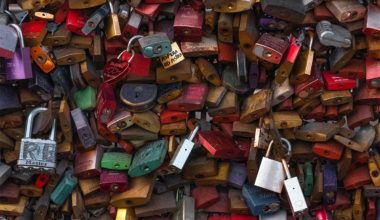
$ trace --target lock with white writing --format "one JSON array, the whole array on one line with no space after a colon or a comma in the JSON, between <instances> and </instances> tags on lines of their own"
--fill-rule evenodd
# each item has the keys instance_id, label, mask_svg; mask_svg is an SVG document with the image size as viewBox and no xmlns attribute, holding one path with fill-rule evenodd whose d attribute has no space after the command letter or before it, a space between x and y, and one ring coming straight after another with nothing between
<instances>
[{"instance_id":1,"label":"lock with white writing","mask_svg":"<svg viewBox=\"0 0 380 220\"><path fill-rule=\"evenodd\" d=\"M18 169L28 171L35 172L54 173L56 166L56 149L57 147L55 139L56 131L56 120L54 119L52 124L52 128L50 134L49 139L32 138L33 120L36 115L40 113L48 110L47 108L39 107L32 110L29 114L27 119L25 131L25 135L22 139L21 142L19 158L17 161L17 165Z\"/></svg>"}]
</instances>

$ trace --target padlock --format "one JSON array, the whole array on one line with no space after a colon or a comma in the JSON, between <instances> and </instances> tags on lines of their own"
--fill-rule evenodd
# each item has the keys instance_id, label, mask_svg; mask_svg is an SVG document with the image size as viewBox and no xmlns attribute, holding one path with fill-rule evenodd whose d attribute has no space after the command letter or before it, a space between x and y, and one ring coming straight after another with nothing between
<instances>
[{"instance_id":1,"label":"padlock","mask_svg":"<svg viewBox=\"0 0 380 220\"><path fill-rule=\"evenodd\" d=\"M366 85L367 85L373 88L379 88L379 77L377 76L380 63L376 60L368 56L366 59L365 63L366 65Z\"/></svg>"},{"instance_id":2,"label":"padlock","mask_svg":"<svg viewBox=\"0 0 380 220\"><path fill-rule=\"evenodd\" d=\"M210 62L203 58L197 58L195 62L198 66L200 72L204 77L205 79L215 86L221 86L221 82L222 83L219 75L216 69Z\"/></svg>"},{"instance_id":3,"label":"padlock","mask_svg":"<svg viewBox=\"0 0 380 220\"><path fill-rule=\"evenodd\" d=\"M70 40L69 46L75 48L84 49L88 49L92 47L92 37L82 36L76 35L72 35L71 39Z\"/></svg>"},{"instance_id":4,"label":"padlock","mask_svg":"<svg viewBox=\"0 0 380 220\"><path fill-rule=\"evenodd\" d=\"M348 115L347 120L348 127L352 129L356 127L361 125L365 125L374 120L374 114L372 106L366 105L356 105L353 111Z\"/></svg>"},{"instance_id":5,"label":"padlock","mask_svg":"<svg viewBox=\"0 0 380 220\"><path fill-rule=\"evenodd\" d=\"M356 189L360 187L370 183L371 181L370 174L369 176L369 171L367 166L362 166L360 167L350 171L343 179L344 187L347 190Z\"/></svg>"},{"instance_id":6,"label":"padlock","mask_svg":"<svg viewBox=\"0 0 380 220\"><path fill-rule=\"evenodd\" d=\"M158 34L151 35L144 37L143 37L138 40L140 45L142 49L142 54L147 58L159 57L167 54L172 50L171 43L166 33L156 33Z\"/></svg>"},{"instance_id":7,"label":"padlock","mask_svg":"<svg viewBox=\"0 0 380 220\"><path fill-rule=\"evenodd\" d=\"M253 49L255 55L264 60L270 62L270 63L279 64L282 59L283 56L289 45L289 43L281 38L275 37L267 33L264 33L258 40L255 45Z\"/></svg>"},{"instance_id":8,"label":"padlock","mask_svg":"<svg viewBox=\"0 0 380 220\"><path fill-rule=\"evenodd\" d=\"M355 1L346 1L336 0L338 1L328 2L327 1L326 6L336 18L338 21L343 23L355 21L362 19L365 15L366 11L366 8L362 5Z\"/></svg>"},{"instance_id":9,"label":"padlock","mask_svg":"<svg viewBox=\"0 0 380 220\"><path fill-rule=\"evenodd\" d=\"M186 57L197 57L202 56L217 55L219 51L219 49L217 43L216 36L214 35L210 35L212 36L202 36L201 41L199 42L193 42L183 41L180 43L181 51L182 49L182 54Z\"/></svg>"},{"instance_id":10,"label":"padlock","mask_svg":"<svg viewBox=\"0 0 380 220\"><path fill-rule=\"evenodd\" d=\"M365 33L367 35L375 36L379 36L380 30L380 28L377 22L376 22L378 18L378 14L380 11L379 7L373 4L368 4L367 7L367 13L365 17L364 18L363 33Z\"/></svg>"},{"instance_id":11,"label":"padlock","mask_svg":"<svg viewBox=\"0 0 380 220\"><path fill-rule=\"evenodd\" d=\"M280 201L275 193L271 192L265 190L250 184L245 183L242 189L242 195L250 210L253 215L269 214L277 212L280 208Z\"/></svg>"},{"instance_id":12,"label":"padlock","mask_svg":"<svg viewBox=\"0 0 380 220\"><path fill-rule=\"evenodd\" d=\"M164 109L160 114L160 120L161 124L167 124L182 121L187 120L188 116L188 114L187 112L173 111L166 109Z\"/></svg>"},{"instance_id":13,"label":"padlock","mask_svg":"<svg viewBox=\"0 0 380 220\"><path fill-rule=\"evenodd\" d=\"M152 108L153 107L155 103L155 99L157 95L157 87L156 85L146 84L124 84L121 89L120 92L120 96L123 103L127 105L128 109L129 110L133 112L140 112L145 111Z\"/></svg>"},{"instance_id":14,"label":"padlock","mask_svg":"<svg viewBox=\"0 0 380 220\"><path fill-rule=\"evenodd\" d=\"M97 119L101 121L103 123L108 123L112 119L114 114L116 110L116 101L114 93L112 87L108 84L104 83L99 87L96 99L96 115Z\"/></svg>"},{"instance_id":15,"label":"padlock","mask_svg":"<svg viewBox=\"0 0 380 220\"><path fill-rule=\"evenodd\" d=\"M305 8L302 1L293 1L289 2L281 1L266 0L262 2L261 1L262 6L262 10L267 14L287 21L295 23L301 23L304 18L305 14Z\"/></svg>"},{"instance_id":16,"label":"padlock","mask_svg":"<svg viewBox=\"0 0 380 220\"><path fill-rule=\"evenodd\" d=\"M356 48L355 38L353 35L351 46L348 48L334 48L331 52L329 59L330 69L330 71L334 73L336 72L344 66L351 60L355 53L357 49Z\"/></svg>"},{"instance_id":17,"label":"padlock","mask_svg":"<svg viewBox=\"0 0 380 220\"><path fill-rule=\"evenodd\" d=\"M360 105L378 105L379 102L380 104L380 94L376 88L372 88L368 85L363 85L363 86L359 88L357 94L355 94L354 101L356 103Z\"/></svg>"},{"instance_id":18,"label":"padlock","mask_svg":"<svg viewBox=\"0 0 380 220\"><path fill-rule=\"evenodd\" d=\"M262 160L260 166L255 182L255 186L256 186L275 192L280 193L282 190L283 184L285 177L284 171L282 168L282 163L271 159L269 159L270 153L274 143L275 142L271 141L266 152L265 156ZM289 154L292 150L292 147L290 143L287 139L283 138L281 138L281 142L285 143ZM268 176L267 177L268 170L270 170L270 172L274 175Z\"/></svg>"},{"instance_id":19,"label":"padlock","mask_svg":"<svg viewBox=\"0 0 380 220\"><path fill-rule=\"evenodd\" d=\"M101 171L100 166L100 162L102 158L103 154L103 151L101 147L95 147L97 148L84 152L78 153L76 156L76 160L74 168L74 174L80 178L89 178L97 176L99 176Z\"/></svg>"},{"instance_id":20,"label":"padlock","mask_svg":"<svg viewBox=\"0 0 380 220\"><path fill-rule=\"evenodd\" d=\"M27 201L28 200L27 197L23 196L21 196L18 202L13 204L1 204L0 207L0 213L1 215L16 216L21 216L24 212Z\"/></svg>"},{"instance_id":21,"label":"padlock","mask_svg":"<svg viewBox=\"0 0 380 220\"><path fill-rule=\"evenodd\" d=\"M90 111L96 108L96 91L93 87L89 86L88 86L83 89L79 90L75 92L74 97L75 102L80 109L84 111Z\"/></svg>"},{"instance_id":22,"label":"padlock","mask_svg":"<svg viewBox=\"0 0 380 220\"><path fill-rule=\"evenodd\" d=\"M232 125L232 131L231 129L232 134L231 136L249 137L254 137L255 133L254 132L257 126L255 123L250 123L250 124L239 122L241 121L234 121Z\"/></svg>"},{"instance_id":23,"label":"padlock","mask_svg":"<svg viewBox=\"0 0 380 220\"><path fill-rule=\"evenodd\" d=\"M226 137L222 132L216 131L201 131L199 132L198 133L198 141L214 158L231 159L238 159L244 157L241 153L241 150L231 137Z\"/></svg>"},{"instance_id":24,"label":"padlock","mask_svg":"<svg viewBox=\"0 0 380 220\"><path fill-rule=\"evenodd\" d=\"M131 112L125 111L119 111L121 112L117 113L113 116L111 121L107 123L107 128L113 133L115 133L123 130L133 125L132 116Z\"/></svg>"},{"instance_id":25,"label":"padlock","mask_svg":"<svg viewBox=\"0 0 380 220\"><path fill-rule=\"evenodd\" d=\"M114 7L111 1L109 0L107 1L110 8L110 14L108 18L107 18L105 34L105 35L108 41L109 40L115 39L121 36L121 33L119 21L117 14L114 11Z\"/></svg>"},{"instance_id":26,"label":"padlock","mask_svg":"<svg viewBox=\"0 0 380 220\"><path fill-rule=\"evenodd\" d=\"M132 117L132 122L142 128L149 131L154 133L158 133L160 130L160 124L159 117L154 112L150 111L146 111L144 112L135 112Z\"/></svg>"},{"instance_id":27,"label":"padlock","mask_svg":"<svg viewBox=\"0 0 380 220\"><path fill-rule=\"evenodd\" d=\"M326 204L334 204L336 200L337 184L337 180L336 167L333 163L327 162L327 163L322 165L323 179L323 203Z\"/></svg>"},{"instance_id":28,"label":"padlock","mask_svg":"<svg viewBox=\"0 0 380 220\"><path fill-rule=\"evenodd\" d=\"M245 54L248 60L252 61L257 60L257 58L253 50L252 50L256 42L259 38L259 32L256 26L256 21L253 12L247 11L248 12L243 12L240 17L239 31L238 34L239 41L242 46L241 49Z\"/></svg>"},{"instance_id":29,"label":"padlock","mask_svg":"<svg viewBox=\"0 0 380 220\"><path fill-rule=\"evenodd\" d=\"M318 23L316 27L317 34L319 39L319 41L322 45L327 46L342 47L346 48L350 47L353 42L352 41L352 36L350 32L346 29L340 26L333 24L332 25L329 21L323 20Z\"/></svg>"},{"instance_id":30,"label":"padlock","mask_svg":"<svg viewBox=\"0 0 380 220\"><path fill-rule=\"evenodd\" d=\"M301 48L301 46L299 40L301 39L298 39L291 35L289 48L285 59L280 65L276 75L275 78L276 82L280 84L284 82L288 77L290 74L292 70L297 57Z\"/></svg>"},{"instance_id":31,"label":"padlock","mask_svg":"<svg viewBox=\"0 0 380 220\"><path fill-rule=\"evenodd\" d=\"M2 183L2 187L0 190L0 199L1 203L16 203L18 202L20 198L19 191L20 191L19 186L9 181Z\"/></svg>"},{"instance_id":32,"label":"padlock","mask_svg":"<svg viewBox=\"0 0 380 220\"><path fill-rule=\"evenodd\" d=\"M180 7L175 17L173 27L174 35L174 39L177 41L181 41L198 42L202 40L202 29L203 19L204 17L202 12L195 11L190 5L186 5L188 6L184 6Z\"/></svg>"},{"instance_id":33,"label":"padlock","mask_svg":"<svg viewBox=\"0 0 380 220\"><path fill-rule=\"evenodd\" d=\"M151 174L149 175L148 175L132 178L129 185L129 190L125 191L124 192L115 194L111 197L110 204L115 207L118 208L133 207L146 204L149 202L153 189L153 187L155 179L155 175Z\"/></svg>"},{"instance_id":34,"label":"padlock","mask_svg":"<svg viewBox=\"0 0 380 220\"><path fill-rule=\"evenodd\" d=\"M29 79L33 77L32 70L30 53L30 49L27 47L25 47L24 39L22 30L21 29L18 25L14 24L10 24L10 25L16 32L18 36L20 48L16 50L16 51L13 57L9 59L6 59L6 79L9 81L16 80Z\"/></svg>"},{"instance_id":35,"label":"padlock","mask_svg":"<svg viewBox=\"0 0 380 220\"><path fill-rule=\"evenodd\" d=\"M208 88L207 84L203 83L197 83L195 84L188 84L184 85L182 94L177 98L173 100L168 103L167 104L168 109L176 111L193 111L201 109L203 109L207 96Z\"/></svg>"},{"instance_id":36,"label":"padlock","mask_svg":"<svg viewBox=\"0 0 380 220\"><path fill-rule=\"evenodd\" d=\"M290 84L288 79L281 84L279 84L275 82L272 85L273 94L272 97L272 101L271 105L273 106L277 105L290 97L294 94L294 89Z\"/></svg>"},{"instance_id":37,"label":"padlock","mask_svg":"<svg viewBox=\"0 0 380 220\"><path fill-rule=\"evenodd\" d=\"M241 122L245 123L249 123L255 120L264 115L270 110L272 93L271 91L267 89L262 89L264 90L261 90L256 93L254 93L245 99L242 107L242 111L240 119Z\"/></svg>"},{"instance_id":38,"label":"padlock","mask_svg":"<svg viewBox=\"0 0 380 220\"><path fill-rule=\"evenodd\" d=\"M190 160L186 165L183 170L183 178L186 179L191 179L189 180L195 179L213 176L216 176L218 173L217 163L214 159L210 158L202 157L198 157L200 158L195 158Z\"/></svg>"},{"instance_id":39,"label":"padlock","mask_svg":"<svg viewBox=\"0 0 380 220\"><path fill-rule=\"evenodd\" d=\"M288 178L284 180L284 185L287 193L287 197L289 201L292 213L294 217L302 216L308 209L299 181L297 177L292 177L288 168L288 165L285 159L282 159L282 164L287 177Z\"/></svg>"},{"instance_id":40,"label":"padlock","mask_svg":"<svg viewBox=\"0 0 380 220\"><path fill-rule=\"evenodd\" d=\"M217 175L216 176L200 177L195 180L195 184L198 186L211 186L222 185L226 185L228 181L228 172L230 167L230 163L228 162L220 162L218 165ZM221 197L222 199L222 195L220 195Z\"/></svg>"},{"instance_id":41,"label":"padlock","mask_svg":"<svg viewBox=\"0 0 380 220\"><path fill-rule=\"evenodd\" d=\"M329 123L323 122L313 122L302 125L295 133L296 138L300 140L312 142L323 142L327 141L333 137L333 136L339 132L340 126L336 124Z\"/></svg>"},{"instance_id":42,"label":"padlock","mask_svg":"<svg viewBox=\"0 0 380 220\"><path fill-rule=\"evenodd\" d=\"M129 169L128 175L132 177L135 177L144 175L152 172L155 170L162 164L167 151L167 141L165 140L157 140L159 141L152 142L139 149L135 154L133 158L132 163ZM154 147L155 151L151 151ZM146 159L141 159L141 158L145 158Z\"/></svg>"},{"instance_id":43,"label":"padlock","mask_svg":"<svg viewBox=\"0 0 380 220\"><path fill-rule=\"evenodd\" d=\"M339 76L351 79L364 79L365 77L365 63L363 60L354 58L350 61L343 67L339 69L339 72L337 72L338 76Z\"/></svg>"},{"instance_id":44,"label":"padlock","mask_svg":"<svg viewBox=\"0 0 380 220\"><path fill-rule=\"evenodd\" d=\"M24 41L26 46L31 47L35 46L39 46L42 41L47 33L46 24L47 26L47 21L31 21L27 22L23 22L21 28L23 35Z\"/></svg>"},{"instance_id":45,"label":"padlock","mask_svg":"<svg viewBox=\"0 0 380 220\"><path fill-rule=\"evenodd\" d=\"M126 173L122 172L113 171L109 171L103 170L101 174L100 175L100 180L99 184L102 191L113 192L123 192L127 190L128 186L128 178Z\"/></svg>"},{"instance_id":46,"label":"padlock","mask_svg":"<svg viewBox=\"0 0 380 220\"><path fill-rule=\"evenodd\" d=\"M248 92L249 90L248 86L246 82L241 80L238 75L238 70L237 66L238 65L234 66L229 65L225 67L222 74L222 82L223 86L232 91L238 94L244 94Z\"/></svg>"},{"instance_id":47,"label":"padlock","mask_svg":"<svg viewBox=\"0 0 380 220\"><path fill-rule=\"evenodd\" d=\"M18 35L18 32L15 32L11 25L6 25L6 23L1 23L0 25L1 35L5 37L1 39L0 44L0 57L10 59L14 56L16 48ZM3 3L5 8L5 4L7 3Z\"/></svg>"},{"instance_id":48,"label":"padlock","mask_svg":"<svg viewBox=\"0 0 380 220\"><path fill-rule=\"evenodd\" d=\"M351 79L347 78L342 78L344 77L337 76L328 71L324 71L326 72L323 72L323 76L327 90L348 90L356 88L356 80Z\"/></svg>"},{"instance_id":49,"label":"padlock","mask_svg":"<svg viewBox=\"0 0 380 220\"><path fill-rule=\"evenodd\" d=\"M25 137L21 140L20 155L19 159L17 162L17 166L22 170L27 169L33 171L40 171L44 172L51 173L55 171L56 163L56 144L55 140L56 130L56 122L54 119L49 139L47 140L39 139L35 139L31 138L34 117L41 112L46 111L48 109L40 107L42 108L36 108L28 114L27 124L25 130Z\"/></svg>"},{"instance_id":50,"label":"padlock","mask_svg":"<svg viewBox=\"0 0 380 220\"><path fill-rule=\"evenodd\" d=\"M354 193L354 198L353 205L352 210L353 208L353 215L354 219L363 219L364 209L365 209L364 205L365 205L363 200L362 191L361 189L356 189Z\"/></svg>"},{"instance_id":51,"label":"padlock","mask_svg":"<svg viewBox=\"0 0 380 220\"><path fill-rule=\"evenodd\" d=\"M101 168L116 170L128 170L130 167L132 160L132 156L129 154L121 152L108 152L104 153L100 163Z\"/></svg>"},{"instance_id":52,"label":"padlock","mask_svg":"<svg viewBox=\"0 0 380 220\"><path fill-rule=\"evenodd\" d=\"M95 137L86 118L84 114L79 107L75 109L71 110L71 115L74 121L75 126L78 133L79 138L84 148L89 148L95 145L96 144Z\"/></svg>"},{"instance_id":53,"label":"padlock","mask_svg":"<svg viewBox=\"0 0 380 220\"><path fill-rule=\"evenodd\" d=\"M88 35L93 31L94 31L99 24L110 12L110 6L107 4L103 4L103 5L93 12L82 28L81 31L83 34Z\"/></svg>"},{"instance_id":54,"label":"padlock","mask_svg":"<svg viewBox=\"0 0 380 220\"><path fill-rule=\"evenodd\" d=\"M65 173L63 177L57 186L51 194L50 196L50 200L55 204L60 205L62 205L64 202L70 195L74 189L74 188L77 184L78 180L77 179L74 175L72 170L70 169L68 169Z\"/></svg>"},{"instance_id":55,"label":"padlock","mask_svg":"<svg viewBox=\"0 0 380 220\"><path fill-rule=\"evenodd\" d=\"M314 37L314 33L310 31L308 32L309 38L309 46L307 51L301 52L300 56L298 57L294 66L293 73L291 76L290 81L293 84L297 85L302 83L308 80L312 74L312 68L314 60L314 52L312 49Z\"/></svg>"},{"instance_id":56,"label":"padlock","mask_svg":"<svg viewBox=\"0 0 380 220\"><path fill-rule=\"evenodd\" d=\"M345 147L341 144L335 141L327 141L329 142L314 143L313 148L313 153L314 153L319 156L322 157L333 160L338 160L341 158L344 148Z\"/></svg>"},{"instance_id":57,"label":"padlock","mask_svg":"<svg viewBox=\"0 0 380 220\"><path fill-rule=\"evenodd\" d=\"M245 165L246 164L240 163L232 162L230 166L230 168L228 178L229 185L233 186L233 187L241 189L243 186L247 178L247 169Z\"/></svg>"},{"instance_id":58,"label":"padlock","mask_svg":"<svg viewBox=\"0 0 380 220\"><path fill-rule=\"evenodd\" d=\"M191 190L191 196L194 198L195 202L195 208L198 209L203 209L213 204L219 200L220 198L219 194L216 189L215 187L209 186L197 186Z\"/></svg>"},{"instance_id":59,"label":"padlock","mask_svg":"<svg viewBox=\"0 0 380 220\"><path fill-rule=\"evenodd\" d=\"M160 215L166 213L173 213L177 210L177 206L175 197L173 192L164 192L166 193L155 195L157 194L153 194L149 203L135 208L135 212L137 217L143 217L150 216L154 214Z\"/></svg>"}]
</instances>

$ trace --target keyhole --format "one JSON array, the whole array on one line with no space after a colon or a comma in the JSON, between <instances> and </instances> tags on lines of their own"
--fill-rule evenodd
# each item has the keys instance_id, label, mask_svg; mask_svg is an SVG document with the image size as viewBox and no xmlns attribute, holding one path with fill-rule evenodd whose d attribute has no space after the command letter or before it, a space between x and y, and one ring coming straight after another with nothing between
<instances>
[{"instance_id":1,"label":"keyhole","mask_svg":"<svg viewBox=\"0 0 380 220\"><path fill-rule=\"evenodd\" d=\"M140 96L140 92L135 92L135 98L138 98Z\"/></svg>"}]
</instances>

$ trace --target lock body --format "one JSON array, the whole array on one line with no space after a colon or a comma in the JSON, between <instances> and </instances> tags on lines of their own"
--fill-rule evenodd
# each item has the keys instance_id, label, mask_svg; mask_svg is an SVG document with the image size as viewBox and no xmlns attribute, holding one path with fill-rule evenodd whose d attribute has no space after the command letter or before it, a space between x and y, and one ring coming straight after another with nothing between
<instances>
[{"instance_id":1,"label":"lock body","mask_svg":"<svg viewBox=\"0 0 380 220\"><path fill-rule=\"evenodd\" d=\"M101 167L106 169L119 170L128 170L130 166L132 160L132 156L128 154L120 152L106 152L105 154L104 152L101 162Z\"/></svg>"}]
</instances>

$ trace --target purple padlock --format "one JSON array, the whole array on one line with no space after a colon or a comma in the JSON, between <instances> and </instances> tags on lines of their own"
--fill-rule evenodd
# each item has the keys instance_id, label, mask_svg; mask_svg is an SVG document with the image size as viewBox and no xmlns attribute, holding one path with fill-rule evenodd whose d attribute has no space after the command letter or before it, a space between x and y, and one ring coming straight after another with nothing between
<instances>
[{"instance_id":1,"label":"purple padlock","mask_svg":"<svg viewBox=\"0 0 380 220\"><path fill-rule=\"evenodd\" d=\"M21 28L18 25L14 24L9 24L9 26L10 26L16 30L18 36L20 47L21 48L17 48L13 57L9 59L6 59L6 80L9 81L20 80L29 79L33 77L32 70L32 65L30 53L30 49L29 47L25 47L23 36Z\"/></svg>"},{"instance_id":2,"label":"purple padlock","mask_svg":"<svg viewBox=\"0 0 380 220\"><path fill-rule=\"evenodd\" d=\"M245 164L243 163L231 162L228 177L228 184L232 186L241 189L247 178L247 168Z\"/></svg>"}]
</instances>

